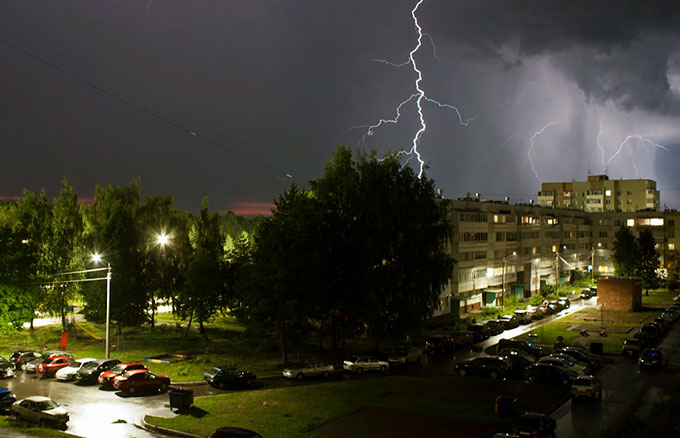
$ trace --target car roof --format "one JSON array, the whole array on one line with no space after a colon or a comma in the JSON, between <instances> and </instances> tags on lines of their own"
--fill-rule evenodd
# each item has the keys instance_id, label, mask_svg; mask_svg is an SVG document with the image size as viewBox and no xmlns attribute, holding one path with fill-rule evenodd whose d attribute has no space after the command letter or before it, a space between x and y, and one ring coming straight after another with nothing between
<instances>
[{"instance_id":1,"label":"car roof","mask_svg":"<svg viewBox=\"0 0 680 438\"><path fill-rule=\"evenodd\" d=\"M27 400L32 402L36 402L36 403L44 401L51 400L49 397L41 396L30 396L25 398L22 400Z\"/></svg>"}]
</instances>

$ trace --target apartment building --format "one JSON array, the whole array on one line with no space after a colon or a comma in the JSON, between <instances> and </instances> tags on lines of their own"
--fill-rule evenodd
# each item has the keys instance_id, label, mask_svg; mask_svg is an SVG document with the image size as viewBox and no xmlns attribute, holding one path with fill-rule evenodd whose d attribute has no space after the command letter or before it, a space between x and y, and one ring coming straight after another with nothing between
<instances>
[{"instance_id":1,"label":"apartment building","mask_svg":"<svg viewBox=\"0 0 680 438\"><path fill-rule=\"evenodd\" d=\"M620 180L610 180L607 175L589 175L587 181L559 182L541 183L541 190L538 194L538 202L540 206L564 209L576 209L588 212L631 212L643 210L649 210L660 211L660 197L655 181L646 179Z\"/></svg>"},{"instance_id":2,"label":"apartment building","mask_svg":"<svg viewBox=\"0 0 680 438\"><path fill-rule=\"evenodd\" d=\"M455 312L461 314L487 306L502 306L504 296L514 295L519 298L527 298L540 291L543 285L568 282L574 271L580 271L586 275L593 269L601 275L613 275L613 267L610 258L616 231L622 226L630 226L636 236L644 227L653 231L662 264L668 251L679 249L680 225L680 213L647 211L631 212L602 212L594 213L572 209L557 209L529 204L512 205L506 202L482 201L472 197L456 200L445 200L453 234L449 247L456 262L452 278L440 297L440 306L437 315Z\"/></svg>"}]
</instances>

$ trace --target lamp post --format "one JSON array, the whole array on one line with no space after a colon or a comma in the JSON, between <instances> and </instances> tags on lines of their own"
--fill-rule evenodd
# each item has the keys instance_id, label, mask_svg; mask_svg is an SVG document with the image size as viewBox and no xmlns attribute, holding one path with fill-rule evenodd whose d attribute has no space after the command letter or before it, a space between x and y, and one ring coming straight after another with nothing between
<instances>
[{"instance_id":1,"label":"lamp post","mask_svg":"<svg viewBox=\"0 0 680 438\"><path fill-rule=\"evenodd\" d=\"M111 272L111 267L110 263L107 263L106 288L106 311L105 334L105 355L106 359L110 359L110 294ZM92 255L92 260L96 265L102 260L101 255L97 253Z\"/></svg>"},{"instance_id":2,"label":"lamp post","mask_svg":"<svg viewBox=\"0 0 680 438\"><path fill-rule=\"evenodd\" d=\"M504 256L502 260L503 261L502 280L502 309L504 312L504 308L505 288L505 279L507 260L505 256Z\"/></svg>"},{"instance_id":3,"label":"lamp post","mask_svg":"<svg viewBox=\"0 0 680 438\"><path fill-rule=\"evenodd\" d=\"M591 248L591 282L592 284L594 280L594 276L595 262L594 264L595 256L595 249L593 245Z\"/></svg>"}]
</instances>

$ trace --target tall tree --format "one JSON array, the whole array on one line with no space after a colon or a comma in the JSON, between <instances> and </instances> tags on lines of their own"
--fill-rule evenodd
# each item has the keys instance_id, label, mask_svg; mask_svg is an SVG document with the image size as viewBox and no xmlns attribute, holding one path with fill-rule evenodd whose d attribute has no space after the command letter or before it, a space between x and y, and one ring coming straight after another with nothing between
<instances>
[{"instance_id":1,"label":"tall tree","mask_svg":"<svg viewBox=\"0 0 680 438\"><path fill-rule=\"evenodd\" d=\"M678 250L668 251L666 265L667 269L667 286L670 291L676 291L680 285L680 253Z\"/></svg>"},{"instance_id":2,"label":"tall tree","mask_svg":"<svg viewBox=\"0 0 680 438\"><path fill-rule=\"evenodd\" d=\"M84 210L88 250L101 254L104 262L111 265L112 272L110 302L111 320L116 321L120 329L122 325L138 325L145 322L149 299L142 287L143 263L146 232L138 226L137 217L140 206L140 194L141 188L138 180L133 180L129 185L120 187L111 186L104 188L97 186L95 190L94 203ZM103 322L105 318L105 297L103 286L98 282L84 283L83 292L86 302L84 312L88 320Z\"/></svg>"},{"instance_id":3,"label":"tall tree","mask_svg":"<svg viewBox=\"0 0 680 438\"><path fill-rule=\"evenodd\" d=\"M144 244L144 256L142 260L142 274L140 278L140 287L149 298L149 320L152 328L155 324L155 314L159 301L165 303L173 303L177 297L184 278L182 273L186 266L186 261L191 253L191 248L189 240L190 216L174 209L172 196L151 196L144 199L137 216L137 222L145 237Z\"/></svg>"},{"instance_id":4,"label":"tall tree","mask_svg":"<svg viewBox=\"0 0 680 438\"><path fill-rule=\"evenodd\" d=\"M643 229L640 233L638 238L639 256L636 265L636 272L642 279L646 294L648 295L649 289L657 286L658 280L658 276L657 271L660 266L659 258L659 254L656 248L656 242L650 229Z\"/></svg>"},{"instance_id":5,"label":"tall tree","mask_svg":"<svg viewBox=\"0 0 680 438\"><path fill-rule=\"evenodd\" d=\"M637 266L640 250L639 245L633 234L629 228L622 225L615 235L615 241L613 245L612 262L614 266L616 275L622 277L630 277L636 275L637 271Z\"/></svg>"},{"instance_id":6,"label":"tall tree","mask_svg":"<svg viewBox=\"0 0 680 438\"><path fill-rule=\"evenodd\" d=\"M50 274L56 275L81 270L84 266L82 246L83 230L83 222L75 189L69 185L67 180L63 180L60 196L54 199L54 205L52 210L51 233L48 238L45 250L46 266ZM77 283L59 283L62 278L56 278L47 295L46 308L50 313L57 314L61 317L63 329L66 330L66 313L69 300L73 298L77 290Z\"/></svg>"},{"instance_id":7,"label":"tall tree","mask_svg":"<svg viewBox=\"0 0 680 438\"><path fill-rule=\"evenodd\" d=\"M189 259L185 274L185 279L180 292L178 308L181 317L190 319L190 325L193 318L198 322L200 333L205 335L204 323L214 316L220 310L225 290L225 257L224 246L225 240L220 225L220 216L216 213L209 213L208 199L203 199L203 207L198 217L194 222L190 234L190 240L193 252Z\"/></svg>"}]
</instances>

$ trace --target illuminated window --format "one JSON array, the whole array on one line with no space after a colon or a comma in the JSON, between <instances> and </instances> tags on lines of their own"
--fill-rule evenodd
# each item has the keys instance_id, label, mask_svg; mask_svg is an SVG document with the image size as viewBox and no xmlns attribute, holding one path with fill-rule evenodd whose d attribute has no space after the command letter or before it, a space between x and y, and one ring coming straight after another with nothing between
<instances>
[{"instance_id":1,"label":"illuminated window","mask_svg":"<svg viewBox=\"0 0 680 438\"><path fill-rule=\"evenodd\" d=\"M626 224L629 227L633 227L635 224L635 220L633 219L627 219Z\"/></svg>"},{"instance_id":2,"label":"illuminated window","mask_svg":"<svg viewBox=\"0 0 680 438\"><path fill-rule=\"evenodd\" d=\"M606 196L611 196L611 190L606 190L605 193Z\"/></svg>"},{"instance_id":3,"label":"illuminated window","mask_svg":"<svg viewBox=\"0 0 680 438\"><path fill-rule=\"evenodd\" d=\"M668 245L668 249L671 250L675 250L675 244L673 243L669 243Z\"/></svg>"}]
</instances>

